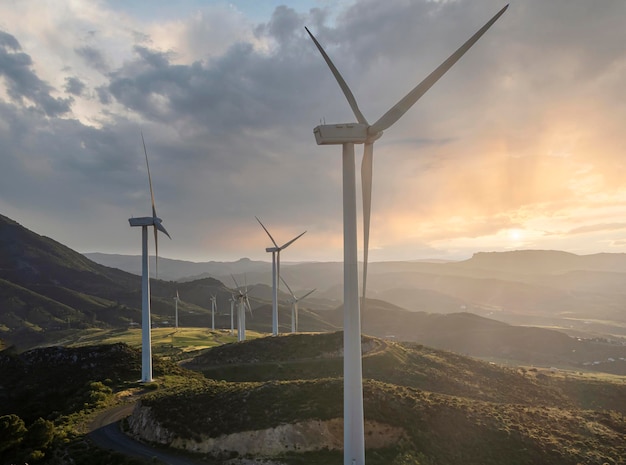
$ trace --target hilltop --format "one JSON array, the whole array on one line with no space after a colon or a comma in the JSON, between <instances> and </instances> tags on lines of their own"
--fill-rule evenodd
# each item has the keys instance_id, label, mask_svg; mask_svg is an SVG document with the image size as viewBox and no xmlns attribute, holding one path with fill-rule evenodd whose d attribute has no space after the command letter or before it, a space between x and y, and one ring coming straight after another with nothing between
<instances>
[{"instance_id":1,"label":"hilltop","mask_svg":"<svg viewBox=\"0 0 626 465\"><path fill-rule=\"evenodd\" d=\"M603 377L580 373L504 367L413 343L400 343L364 336L364 395L369 465L434 464L558 464L596 463L621 464L626 452L626 384L623 377ZM252 457L287 464L341 464L342 386L342 333L322 333L266 337L238 343L228 343L206 350L182 368L155 357L155 376L126 425L133 434L151 442L200 454L197 459L214 465L238 457ZM79 427L84 415L128 399L131 392L139 393L140 352L123 344L71 348L49 347L16 354L0 352L0 415L14 415L31 428L42 422L54 429L54 440L41 448L47 458L38 463L53 465L55 456L71 457L80 465L96 457L107 457L103 463L123 463L124 459L105 451L95 451L85 442ZM29 452L15 445L5 450L16 454Z\"/></svg>"},{"instance_id":2,"label":"hilltop","mask_svg":"<svg viewBox=\"0 0 626 465\"><path fill-rule=\"evenodd\" d=\"M364 397L367 425L368 463L496 464L568 464L604 462L617 465L625 455L626 414L626 385L622 379L613 380L507 368L419 345L364 337ZM135 434L155 442L224 458L248 454L288 463L341 463L341 455L332 437L341 437L342 400L341 359L341 334L331 333L271 337L214 347L185 366L205 373L206 380L195 379L186 385L154 392L145 397L129 422ZM589 398L595 399L597 411L590 410ZM282 444L282 451L278 451L276 441Z\"/></svg>"}]
</instances>

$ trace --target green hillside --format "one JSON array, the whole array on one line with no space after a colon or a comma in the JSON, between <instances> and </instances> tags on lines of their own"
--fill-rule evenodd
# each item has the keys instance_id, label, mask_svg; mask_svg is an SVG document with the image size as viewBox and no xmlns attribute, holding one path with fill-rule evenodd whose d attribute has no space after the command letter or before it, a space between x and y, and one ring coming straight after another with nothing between
<instances>
[{"instance_id":1,"label":"green hillside","mask_svg":"<svg viewBox=\"0 0 626 465\"><path fill-rule=\"evenodd\" d=\"M363 341L364 404L366 419L402 428L406 439L390 448L367 450L367 461L372 464L539 464L622 463L626 453L626 384L623 378L603 378L580 374L507 368L414 344L397 343L366 337ZM214 347L185 366L204 372L206 379L152 393L141 400L142 405L149 407L162 426L190 442L202 436L213 437L245 430L263 429L308 420L324 421L342 417L341 333L273 337ZM341 452L282 453L278 459L285 463L342 463Z\"/></svg>"}]
</instances>

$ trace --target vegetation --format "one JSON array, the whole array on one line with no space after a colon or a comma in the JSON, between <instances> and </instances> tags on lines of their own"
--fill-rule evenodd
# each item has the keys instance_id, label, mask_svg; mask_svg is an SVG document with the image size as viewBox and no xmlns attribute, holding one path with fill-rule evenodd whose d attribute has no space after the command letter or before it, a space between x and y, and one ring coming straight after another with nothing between
<instances>
[{"instance_id":1,"label":"vegetation","mask_svg":"<svg viewBox=\"0 0 626 465\"><path fill-rule=\"evenodd\" d=\"M138 382L141 371L140 352L124 344L71 348L55 347L39 349L20 354L7 351L0 352L0 463L37 463L53 465L67 463L69 456L75 464L102 463L140 464L139 460L129 460L117 454L94 454L91 445L85 439L86 426L97 412L120 401L116 393L134 391L142 388ZM185 375L185 379L189 379L189 374L170 362L155 358L154 371L156 376L168 376L173 379ZM94 455L99 457L95 463Z\"/></svg>"},{"instance_id":2,"label":"vegetation","mask_svg":"<svg viewBox=\"0 0 626 465\"><path fill-rule=\"evenodd\" d=\"M618 464L626 457L626 420L622 413L626 400L626 385L622 379L605 380L582 374L506 368L414 344L400 344L364 337L363 344L368 350L364 356L364 398L366 419L404 428L406 441L384 450L368 450L368 463L467 464L577 464L581 463ZM193 440L241 431L263 429L310 419L325 420L342 417L342 381L341 377L319 378L320 373L340 369L341 338L336 334L279 336L217 347L204 352L188 365L207 373L232 374L238 382L208 379L158 390L142 398L142 404L149 407L161 425L182 438ZM341 455L330 450L299 455L290 453L279 458L286 463L342 463ZM591 395L597 404L617 409L595 411L588 408ZM283 376L269 381L267 372ZM307 373L306 380L294 376ZM580 397L588 389L590 397ZM246 372L248 381L241 381Z\"/></svg>"},{"instance_id":3,"label":"vegetation","mask_svg":"<svg viewBox=\"0 0 626 465\"><path fill-rule=\"evenodd\" d=\"M267 338L248 329L246 342L237 344L227 330L208 331L210 294L226 302L231 292L212 277L183 284L153 280L152 307L155 326L164 326L173 319L173 297L178 286L186 301L178 307L185 324L196 328L153 327L155 383L140 384L140 330L134 326L140 321L140 277L96 264L53 240L35 234L0 214L0 463L59 464L142 463L108 451L95 451L86 434L92 419L105 408L142 396L141 404L149 407L162 426L189 440L298 422L309 419L328 420L342 417L342 333L301 334ZM367 449L367 465L546 464L625 464L626 451L626 383L623 377L592 375L583 372L532 368L506 368L414 343L396 343L372 337L362 337L365 418L404 429L404 440L385 449ZM580 340L544 329L515 327L469 314L439 315L405 311L381 301L368 301L362 321L381 335L393 334L462 353L470 348L474 354L583 366L583 361L602 360L616 373L626 372L626 347L615 340ZM277 459L288 464L340 464L343 458L339 450L322 450L314 452L281 454ZM448 303L455 307L478 289L490 295L492 285L477 287L476 278L460 280L459 270L468 263L446 268L460 295ZM320 312L302 311L300 321L322 331L342 325L340 307ZM502 266L493 262L501 256L475 256L485 271L484 278L499 289L505 289L498 280ZM518 305L529 305L536 284L523 272L516 278L523 286L511 286L519 294ZM263 302L254 303L254 329L269 328L272 307ZM574 273L558 278L565 290L587 282L585 274ZM591 305L598 294L594 292L568 310L580 316L582 305ZM217 327L230 327L230 316L223 313L217 317ZM434 288L441 278L425 273L420 276ZM562 293L549 293L543 298L561 302ZM53 344L58 346L24 351L34 346ZM207 457L207 463L216 464L219 459Z\"/></svg>"}]
</instances>

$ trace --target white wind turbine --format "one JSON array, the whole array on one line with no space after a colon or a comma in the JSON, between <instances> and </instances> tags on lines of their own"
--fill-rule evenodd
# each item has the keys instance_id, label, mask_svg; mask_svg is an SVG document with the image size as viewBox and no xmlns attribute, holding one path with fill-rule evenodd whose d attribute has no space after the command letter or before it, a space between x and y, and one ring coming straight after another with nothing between
<instances>
[{"instance_id":1,"label":"white wind turbine","mask_svg":"<svg viewBox=\"0 0 626 465\"><path fill-rule=\"evenodd\" d=\"M148 227L153 227L154 231L156 263L157 274L158 272L158 230L171 239L168 233L162 224L161 218L157 217L155 206L154 196L145 142L142 134L142 140L146 162L149 181L152 209L152 217L147 217L133 218L129 219L130 227L142 227L142 375L141 382L152 382L151 326L150 295L149 269L148 252Z\"/></svg>"},{"instance_id":2,"label":"white wind turbine","mask_svg":"<svg viewBox=\"0 0 626 465\"><path fill-rule=\"evenodd\" d=\"M237 312L238 341L242 341L246 340L246 328L245 313L247 307L252 316L252 312L248 297L248 290L246 285L244 292L242 291L234 277L231 275L236 285L238 294L235 296L234 300L236 300L238 305Z\"/></svg>"},{"instance_id":3,"label":"white wind turbine","mask_svg":"<svg viewBox=\"0 0 626 465\"><path fill-rule=\"evenodd\" d=\"M231 304L230 313L231 326L230 330L230 334L233 335L234 333L234 305L236 300L234 296L235 295L231 295L231 298L229 299Z\"/></svg>"},{"instance_id":4,"label":"white wind turbine","mask_svg":"<svg viewBox=\"0 0 626 465\"><path fill-rule=\"evenodd\" d=\"M216 302L216 295L211 295L211 306L212 326L212 330L215 330L215 322Z\"/></svg>"},{"instance_id":5,"label":"white wind turbine","mask_svg":"<svg viewBox=\"0 0 626 465\"><path fill-rule=\"evenodd\" d=\"M298 299L285 280L281 277L282 282L283 282L289 291L292 296L291 321L291 329L292 333L298 332L298 302L304 299L314 292L316 289L310 291L304 295L299 298Z\"/></svg>"},{"instance_id":6,"label":"white wind turbine","mask_svg":"<svg viewBox=\"0 0 626 465\"><path fill-rule=\"evenodd\" d=\"M272 252L272 283L273 289L272 324L272 332L273 336L278 335L278 294L280 270L280 252L285 249L299 238L307 232L305 231L281 246L278 245L267 229L259 219L258 217L255 217L261 226L265 231L274 245L274 247L266 248L266 252Z\"/></svg>"},{"instance_id":7,"label":"white wind turbine","mask_svg":"<svg viewBox=\"0 0 626 465\"><path fill-rule=\"evenodd\" d=\"M507 4L489 21L436 69L372 125L368 123L359 108L355 98L345 81L329 57L310 31L306 29L333 74L349 104L358 122L356 123L321 125L314 128L314 134L318 145L342 145L343 173L344 271L344 465L363 465L365 461L361 347L361 329L358 287L357 231L356 222L356 179L354 144L364 144L364 154L361 168L363 205L364 262L363 269L363 297L366 292L372 181L373 143L382 136L382 132L390 127L415 104L418 99L465 54L508 8Z\"/></svg>"},{"instance_id":8,"label":"white wind turbine","mask_svg":"<svg viewBox=\"0 0 626 465\"><path fill-rule=\"evenodd\" d=\"M178 290L176 290L176 296L174 297L175 305L175 328L178 329L178 304L180 301Z\"/></svg>"}]
</instances>

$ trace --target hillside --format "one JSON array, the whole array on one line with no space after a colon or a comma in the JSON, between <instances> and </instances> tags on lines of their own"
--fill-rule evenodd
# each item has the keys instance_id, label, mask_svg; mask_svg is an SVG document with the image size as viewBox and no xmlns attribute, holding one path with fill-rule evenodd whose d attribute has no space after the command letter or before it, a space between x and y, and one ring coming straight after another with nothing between
<instances>
[{"instance_id":1,"label":"hillside","mask_svg":"<svg viewBox=\"0 0 626 465\"><path fill-rule=\"evenodd\" d=\"M534 464L622 463L626 453L626 384L623 379L545 370L510 369L421 345L364 337L364 397L368 447L367 456L369 465L434 464ZM216 346L193 359L194 372L155 358L155 380L126 423L134 434L164 446L204 453L197 458L213 465L221 464L237 456L288 464L340 464L342 401L341 359L342 333L325 333L278 336ZM44 446L38 463L55 465L54 456L80 464L90 463L89 457L107 457L103 463L130 463L110 452L92 450L76 429L68 438L65 431L87 412L123 401L135 387L140 374L140 352L122 344L73 348L50 347L17 354L0 352L0 417L22 418L30 430L43 421L56 439ZM10 454L29 454L28 450L14 445L0 452L0 460Z\"/></svg>"},{"instance_id":2,"label":"hillside","mask_svg":"<svg viewBox=\"0 0 626 465\"><path fill-rule=\"evenodd\" d=\"M366 443L396 436L391 431L402 431L403 441L394 440L381 449L368 448L368 463L495 464L533 464L624 463L626 431L626 385L623 379L584 378L553 373L510 369L414 344L397 343L366 337L364 341L364 391L365 413L368 429ZM266 439L270 457L285 463L341 463L341 455L333 442L311 441L298 435L307 428L333 428L335 420L342 418L341 337L335 334L281 336L216 347L199 356L188 366L203 372L209 379L153 393L143 399L133 415L146 429L135 433L188 450L201 450L214 455L222 443L232 449L220 452L226 455L253 450L252 436ZM282 454L273 449L273 435L281 435L284 441ZM588 396L593 397L598 411L589 410Z\"/></svg>"},{"instance_id":3,"label":"hillside","mask_svg":"<svg viewBox=\"0 0 626 465\"><path fill-rule=\"evenodd\" d=\"M536 365L585 367L617 374L626 374L626 343L618 335L626 326L613 319L611 313L624 319L618 297L626 297L612 290L619 282L615 273L603 270L604 289L594 285L599 280L588 275L600 271L574 271L544 277L551 285L533 283L540 275L518 273L514 279L509 261L522 257L544 256L542 252L528 254L521 253L476 255L474 260L483 266L481 277L471 276L477 268L466 263L391 262L373 264L374 279L396 289L380 293L389 301L403 300L410 311L383 300L369 298L361 313L364 333L396 340L411 341L474 356ZM77 338L76 334L90 328L125 328L140 323L140 277L95 263L59 243L31 232L8 218L0 217L0 339L3 345L16 345L20 350ZM178 293L181 299L178 308L180 326L206 328L211 326L210 295L217 295L216 329L229 329L232 290L213 277L186 282L172 282L151 279L152 323L159 327L171 327L174 322L174 296ZM299 325L301 331L337 331L343 327L342 301L328 299L319 290L300 304ZM264 284L253 284L245 278L241 281L249 283L252 314L247 317L248 330L269 333L272 326L270 287ZM341 287L335 276L340 269L339 264L313 263L287 266L285 272L299 296L302 276L310 276L310 270L320 273L333 289ZM496 321L504 315L543 315L540 323L547 328L520 327ZM291 311L286 294L282 293L279 305L279 329L281 333L290 331ZM549 254L557 261L564 257L571 268L588 259L570 254ZM616 268L620 257L602 258L595 267ZM583 319L574 313L593 310L593 318ZM586 285L576 292L567 286L585 281ZM413 279L423 287L406 290ZM498 279L489 275L500 269ZM501 308L513 299L508 310ZM241 260L236 266L244 266L247 261ZM558 271L567 267L559 264Z\"/></svg>"},{"instance_id":4,"label":"hillside","mask_svg":"<svg viewBox=\"0 0 626 465\"><path fill-rule=\"evenodd\" d=\"M506 252L478 252L469 259L456 262L410 261L376 262L369 265L368 297L386 301L408 310L432 313L453 313L466 311L517 325L557 327L573 335L588 337L626 337L626 317L622 309L626 304L626 292L622 283L626 282L626 254L604 254L578 255L566 252L546 250L521 250ZM333 301L336 307L342 300L342 266L340 262L316 263L294 263L283 262L281 270L293 289L318 289L314 296L318 308L330 308L328 304ZM233 263L197 263L174 261L172 266L181 277L187 272L197 276L198 270L204 269L203 273L227 281L234 270L237 278L247 277L249 283L271 284L271 265L241 260ZM125 265L125 257L98 256L93 258L111 264ZM164 260L163 269L170 264Z\"/></svg>"},{"instance_id":5,"label":"hillside","mask_svg":"<svg viewBox=\"0 0 626 465\"><path fill-rule=\"evenodd\" d=\"M617 374L626 375L626 345L620 342L609 341L605 339L575 338L555 329L516 326L466 312L443 314L420 312L410 312L386 302L368 298L361 316L362 330L364 334L399 341L415 342L437 348L482 358L494 359L499 361L508 360L515 364L535 364L539 366L574 367L597 370ZM343 319L342 307L335 310L317 312L328 322L341 327Z\"/></svg>"},{"instance_id":6,"label":"hillside","mask_svg":"<svg viewBox=\"0 0 626 465\"><path fill-rule=\"evenodd\" d=\"M139 276L93 262L84 256L53 240L30 231L9 218L0 215L0 338L6 344L26 348L41 344L53 343L66 337L70 333L93 327L127 327L132 322L141 324L141 280ZM157 324L171 324L174 313L174 298L178 289L183 300L180 310L181 322L190 326L209 326L210 295L217 295L222 311L218 318L222 328L230 327L230 313L225 313L226 303L231 296L231 290L215 279L208 278L190 283L176 283L152 279L151 284L153 322ZM261 304L253 300L253 306Z\"/></svg>"},{"instance_id":7,"label":"hillside","mask_svg":"<svg viewBox=\"0 0 626 465\"><path fill-rule=\"evenodd\" d=\"M149 386L138 384L141 374L141 352L124 344L113 344L75 348L53 347L32 350L18 354L7 351L0 352L0 464L36 463L43 465L57 465L71 463L77 465L143 465L154 462L141 460L93 447L86 437L86 427L96 413L117 404L123 404ZM154 374L161 379L193 379L196 374L181 369L173 363L154 357Z\"/></svg>"}]
</instances>

